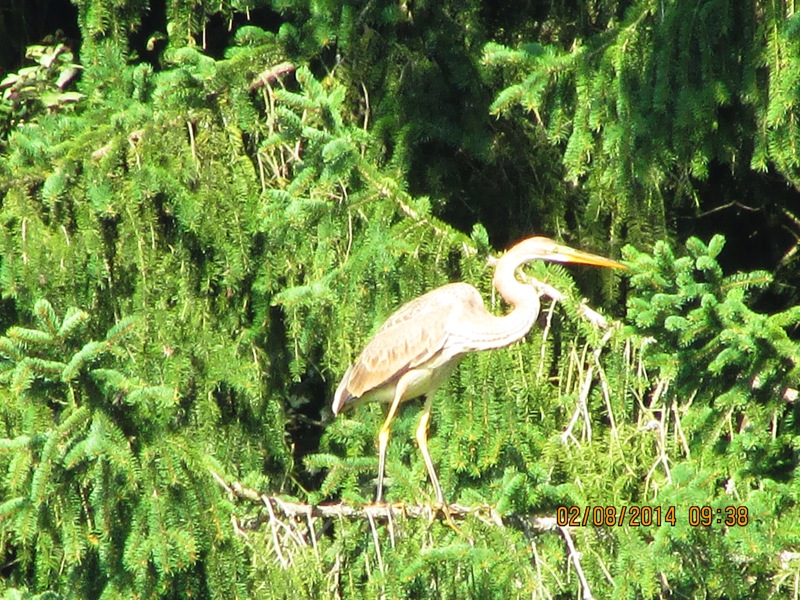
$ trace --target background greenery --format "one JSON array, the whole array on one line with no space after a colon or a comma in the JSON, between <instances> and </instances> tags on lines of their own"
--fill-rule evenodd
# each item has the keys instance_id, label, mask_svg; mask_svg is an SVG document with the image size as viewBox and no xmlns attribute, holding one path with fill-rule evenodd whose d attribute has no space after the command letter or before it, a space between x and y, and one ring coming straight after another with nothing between
<instances>
[{"instance_id":1,"label":"background greenery","mask_svg":"<svg viewBox=\"0 0 800 600\"><path fill-rule=\"evenodd\" d=\"M800 594L798 244L800 21L793 2L656 1L514 2L327 2L235 0L192 2L74 0L69 3L13 1L0 10L0 333L0 588L5 598L395 598L667 598L793 597ZM299 516L292 506L343 502L357 511L373 499L380 406L367 406L333 421L329 406L337 381L379 323L404 301L452 279L475 283L494 311L504 310L491 289L489 255L534 232L625 260L631 269L623 275L532 264L526 271L567 294L521 344L468 358L436 397L430 446L448 499L476 510L459 521L460 532L427 517ZM409 405L395 424L388 459L388 500L419 508L431 504L431 491L412 434L419 406ZM552 528L558 506L675 508L675 523ZM747 509L747 524L691 523L691 506ZM583 295L610 320L605 329L586 318Z\"/></svg>"}]
</instances>

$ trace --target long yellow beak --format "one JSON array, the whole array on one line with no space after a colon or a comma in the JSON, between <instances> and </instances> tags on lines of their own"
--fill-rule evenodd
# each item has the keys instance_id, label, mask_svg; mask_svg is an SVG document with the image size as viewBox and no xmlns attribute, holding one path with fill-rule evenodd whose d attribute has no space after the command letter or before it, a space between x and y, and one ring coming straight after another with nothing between
<instances>
[{"instance_id":1,"label":"long yellow beak","mask_svg":"<svg viewBox=\"0 0 800 600\"><path fill-rule=\"evenodd\" d=\"M544 260L567 263L585 264L602 267L618 269L628 269L625 265L611 259L561 245L556 245L550 254L542 257Z\"/></svg>"}]
</instances>

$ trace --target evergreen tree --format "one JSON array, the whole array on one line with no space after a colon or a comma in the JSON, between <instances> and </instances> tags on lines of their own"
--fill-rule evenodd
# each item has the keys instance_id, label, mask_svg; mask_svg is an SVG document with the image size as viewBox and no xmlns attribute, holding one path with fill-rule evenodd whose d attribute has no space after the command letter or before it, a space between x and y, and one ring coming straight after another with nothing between
<instances>
[{"instance_id":1,"label":"evergreen tree","mask_svg":"<svg viewBox=\"0 0 800 600\"><path fill-rule=\"evenodd\" d=\"M557 5L407 2L335 3L275 2L168 3L157 26L146 18L156 3L77 1L80 48L59 37L28 49L26 62L0 81L0 502L0 589L7 598L226 597L732 597L797 595L800 576L797 456L798 316L791 245L776 273L730 266L731 243L710 234L681 243L653 240L679 237L675 224L687 205L707 210L745 202L725 187L720 199L707 194L723 169L743 189L758 189L766 175L796 187L796 18L790 5L761 3L615 1ZM621 247L630 271L622 279L534 263L519 274L552 284L565 297L544 305L539 325L518 345L468 357L436 397L429 445L460 532L435 517L424 464L411 438L420 406L405 406L395 424L388 457L388 507L372 507L377 465L375 437L384 415L376 404L332 421L328 404L338 378L378 325L400 304L450 280L475 283L493 312L505 311L490 289L492 245L536 231L609 255ZM794 206L771 198L753 206L794 231ZM589 310L580 294L604 298L611 318Z\"/></svg>"}]
</instances>

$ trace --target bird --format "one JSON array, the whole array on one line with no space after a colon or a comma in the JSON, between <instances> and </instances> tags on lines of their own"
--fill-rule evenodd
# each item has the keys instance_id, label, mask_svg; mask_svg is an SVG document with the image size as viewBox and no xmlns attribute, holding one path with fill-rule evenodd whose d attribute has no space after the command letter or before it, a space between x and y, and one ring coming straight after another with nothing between
<instances>
[{"instance_id":1,"label":"bird","mask_svg":"<svg viewBox=\"0 0 800 600\"><path fill-rule=\"evenodd\" d=\"M524 283L517 279L517 269L528 262L539 260L563 263L577 263L624 270L624 265L611 259L571 248L546 237L535 236L521 240L496 261L493 286L513 310L502 316L496 316L488 311L478 290L470 284L459 282L443 285L403 305L384 322L346 371L336 390L332 404L334 416L368 402L378 402L390 405L378 437L379 458L376 503L383 502L383 486L390 426L401 403L424 396L425 402L415 433L438 503L450 520L446 502L427 446L427 436L433 398L437 390L468 353L507 347L523 338L537 320L540 310L540 296L548 286L531 279Z\"/></svg>"}]
</instances>

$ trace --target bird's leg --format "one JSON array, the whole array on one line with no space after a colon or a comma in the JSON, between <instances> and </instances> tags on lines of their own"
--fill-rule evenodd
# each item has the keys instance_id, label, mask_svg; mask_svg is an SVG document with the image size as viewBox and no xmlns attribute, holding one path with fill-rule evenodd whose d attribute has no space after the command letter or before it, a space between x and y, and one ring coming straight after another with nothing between
<instances>
[{"instance_id":1,"label":"bird's leg","mask_svg":"<svg viewBox=\"0 0 800 600\"><path fill-rule=\"evenodd\" d=\"M404 375L397 381L394 398L387 414L387 416L378 436L379 448L378 482L377 487L376 503L382 502L383 482L385 471L386 453L388 445L390 424L393 420L408 384Z\"/></svg>"},{"instance_id":2,"label":"bird's leg","mask_svg":"<svg viewBox=\"0 0 800 600\"><path fill-rule=\"evenodd\" d=\"M423 411L420 417L416 432L416 439L426 465L430 479L433 485L435 491L437 502L443 512L449 526L455 531L460 534L462 533L453 520L449 507L445 499L428 450L427 441L428 428L434 392L431 392L426 395L426 399Z\"/></svg>"},{"instance_id":3,"label":"bird's leg","mask_svg":"<svg viewBox=\"0 0 800 600\"><path fill-rule=\"evenodd\" d=\"M416 440L424 459L429 476L434 488L437 501L440 505L445 506L444 496L429 453L427 445L427 436L433 397L433 393L429 393L426 397L424 408L419 420L416 432Z\"/></svg>"}]
</instances>

